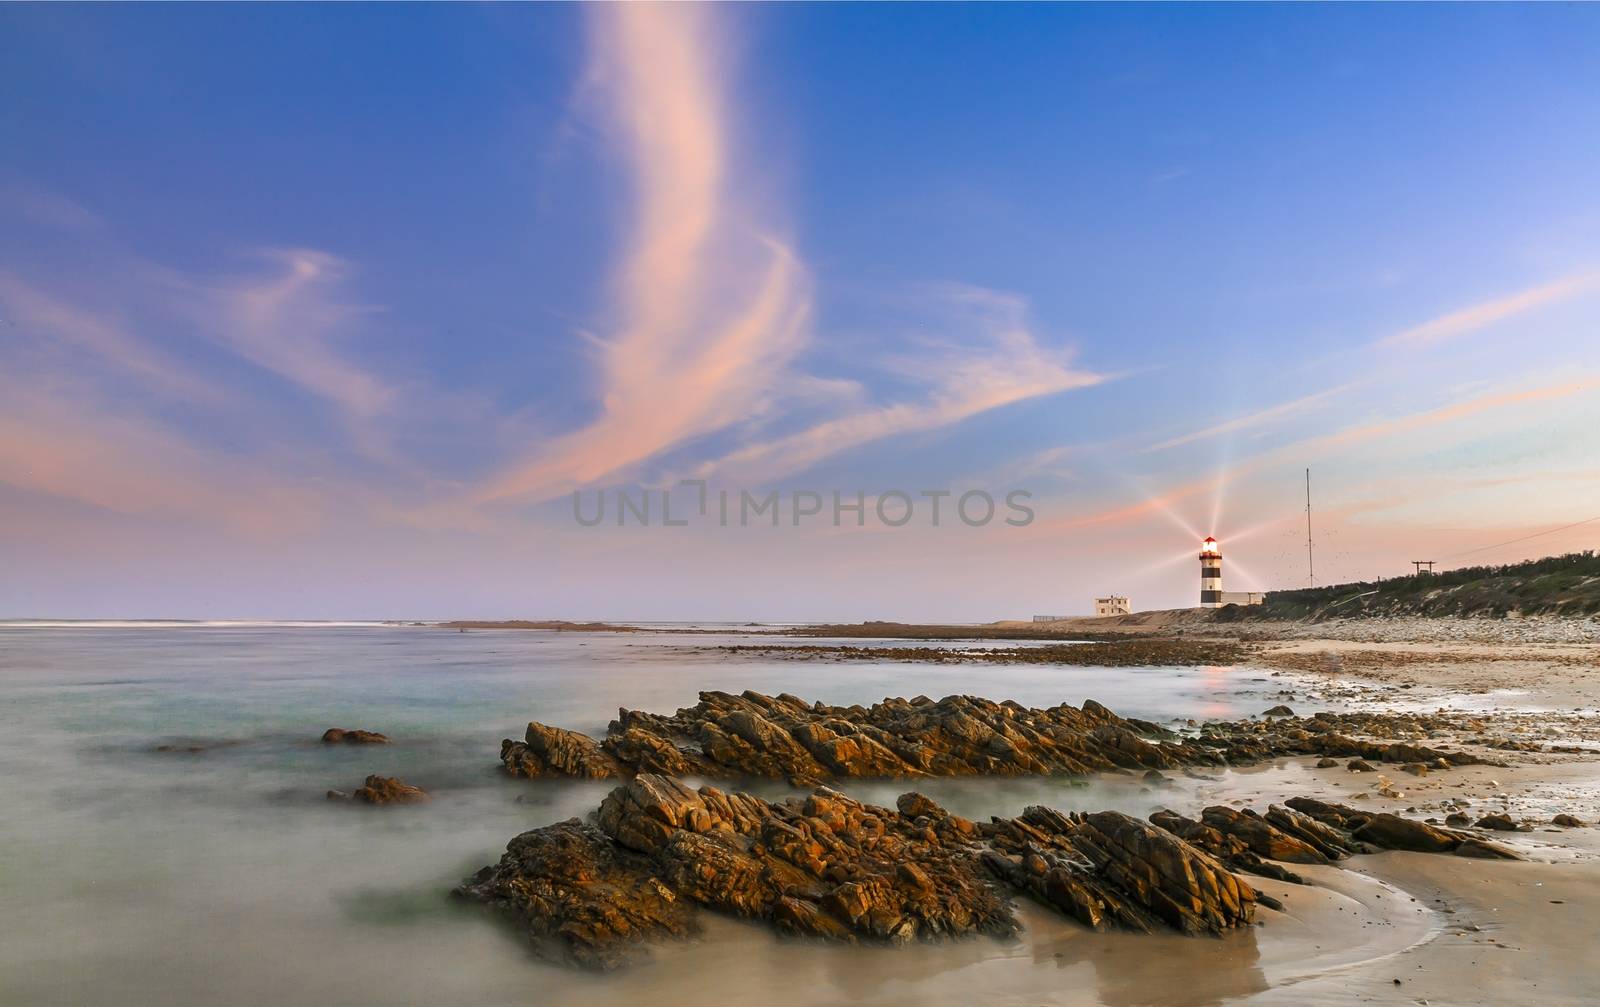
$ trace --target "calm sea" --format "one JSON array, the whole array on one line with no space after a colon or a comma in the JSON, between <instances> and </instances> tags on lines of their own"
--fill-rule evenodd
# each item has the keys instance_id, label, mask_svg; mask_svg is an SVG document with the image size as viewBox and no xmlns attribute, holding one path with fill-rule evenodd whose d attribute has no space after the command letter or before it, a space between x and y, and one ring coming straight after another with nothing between
<instances>
[{"instance_id":1,"label":"calm sea","mask_svg":"<svg viewBox=\"0 0 1600 1007\"><path fill-rule=\"evenodd\" d=\"M513 1004L730 999L781 1002L956 1000L1011 987L1020 1003L1060 987L1064 967L1093 971L1126 944L1082 939L1045 921L1020 945L986 941L901 952L824 948L778 940L744 923L714 921L711 938L621 977L593 978L537 963L505 932L449 904L444 895L461 877L494 860L515 833L592 810L608 785L511 781L497 773L500 739L519 736L529 718L599 734L621 706L664 712L694 703L699 689L783 691L832 703L867 703L889 696L976 694L1037 706L1096 699L1121 713L1153 719L1240 717L1263 710L1291 680L1250 669L1122 669L811 662L729 655L709 649L735 638L650 632L589 634L350 624L8 624L0 624L0 1004ZM1027 802L1146 813L1171 798L1128 781L1073 788L1064 780L932 782L921 787L965 815L1016 814ZM400 776L437 794L427 806L372 810L326 802L326 789L354 789L369 772ZM1201 972L1238 957L1223 995L1259 987L1260 951L1249 937L1222 950L1212 941ZM391 746L322 746L318 736L330 726L384 731ZM1048 975L1031 964L1043 941L1066 940L1073 954L1053 952ZM870 800L889 801L903 786L863 783L847 789Z\"/></svg>"}]
</instances>

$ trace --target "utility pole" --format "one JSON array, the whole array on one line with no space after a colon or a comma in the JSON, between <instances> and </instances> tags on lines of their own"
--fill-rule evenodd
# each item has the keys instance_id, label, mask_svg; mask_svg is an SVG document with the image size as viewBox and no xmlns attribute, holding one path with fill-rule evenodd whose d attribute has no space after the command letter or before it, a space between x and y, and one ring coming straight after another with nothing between
<instances>
[{"instance_id":1,"label":"utility pole","mask_svg":"<svg viewBox=\"0 0 1600 1007\"><path fill-rule=\"evenodd\" d=\"M1305 471L1307 543L1308 559L1308 579L1310 588L1315 586L1312 529L1312 510L1311 501L1310 470L1308 467Z\"/></svg>"}]
</instances>

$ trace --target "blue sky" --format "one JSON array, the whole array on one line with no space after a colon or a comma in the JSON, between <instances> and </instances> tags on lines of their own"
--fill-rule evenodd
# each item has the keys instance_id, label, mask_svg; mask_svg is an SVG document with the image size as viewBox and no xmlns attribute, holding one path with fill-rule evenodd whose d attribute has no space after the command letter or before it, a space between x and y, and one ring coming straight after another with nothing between
<instances>
[{"instance_id":1,"label":"blue sky","mask_svg":"<svg viewBox=\"0 0 1600 1007\"><path fill-rule=\"evenodd\" d=\"M1191 603L1198 535L1223 537L1233 588L1303 583L1302 470L1313 468L1324 580L1397 574L1415 557L1495 562L1594 544L1600 523L1497 546L1599 514L1600 320L1600 12L1585 6L827 6L735 7L11 6L0 10L0 552L0 615L483 616L981 619L1085 609L1092 594L1120 589L1143 608ZM570 494L672 488L686 477L751 491L1030 490L1038 519L1027 528L577 528Z\"/></svg>"}]
</instances>

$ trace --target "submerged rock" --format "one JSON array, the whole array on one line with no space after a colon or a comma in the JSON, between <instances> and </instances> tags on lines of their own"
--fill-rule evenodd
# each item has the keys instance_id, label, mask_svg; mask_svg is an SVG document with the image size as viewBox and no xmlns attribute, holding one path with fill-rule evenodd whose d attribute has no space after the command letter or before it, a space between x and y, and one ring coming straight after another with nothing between
<instances>
[{"instance_id":1,"label":"submerged rock","mask_svg":"<svg viewBox=\"0 0 1600 1007\"><path fill-rule=\"evenodd\" d=\"M398 778L370 775L366 779L363 786L355 790L349 797L353 800L372 805L414 804L429 800L431 795L421 788L407 784ZM328 797L333 798L339 791L330 791Z\"/></svg>"},{"instance_id":2,"label":"submerged rock","mask_svg":"<svg viewBox=\"0 0 1600 1007\"><path fill-rule=\"evenodd\" d=\"M389 739L385 734L358 729L328 728L321 737L322 742L328 744L389 744Z\"/></svg>"}]
</instances>

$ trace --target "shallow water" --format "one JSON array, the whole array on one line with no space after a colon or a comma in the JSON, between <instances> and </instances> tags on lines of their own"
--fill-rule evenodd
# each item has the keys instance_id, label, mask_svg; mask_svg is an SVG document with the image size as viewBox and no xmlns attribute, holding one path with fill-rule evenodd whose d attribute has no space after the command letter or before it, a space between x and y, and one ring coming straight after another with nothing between
<instances>
[{"instance_id":1,"label":"shallow water","mask_svg":"<svg viewBox=\"0 0 1600 1007\"><path fill-rule=\"evenodd\" d=\"M1149 955L1156 943L1093 935L1044 916L1018 944L979 941L893 953L784 942L741 922L713 921L712 937L622 978L596 978L539 964L502 931L445 900L452 884L497 856L515 833L592 810L609 785L512 781L498 774L499 739L518 736L528 719L599 733L620 705L661 712L693 704L700 689L783 691L836 704L965 692L1037 706L1095 698L1121 713L1153 719L1248 716L1294 680L1245 669L1122 669L810 662L709 650L734 638L641 633L452 632L430 627L301 625L30 627L0 626L0 858L0 897L7 939L0 941L0 1003L116 1002L121 1004L339 1002L591 1003L636 998L647 985L677 998L754 995L776 1001L827 999L964 1001L985 992L1020 1001L1152 1003L1115 963ZM1084 787L1044 779L930 781L921 788L965 815L1015 814L1027 803L1146 812L1174 798L1127 779ZM1161 941L1164 958L1213 975L1186 988L1182 1002L1203 1003L1258 987L1275 954L1252 932L1221 942ZM325 801L327 788L353 789L369 772L400 776L437 794L428 806L369 810ZM391 746L323 746L317 739L328 726L378 729L395 740ZM904 787L867 781L846 788L866 799L889 803Z\"/></svg>"}]
</instances>

